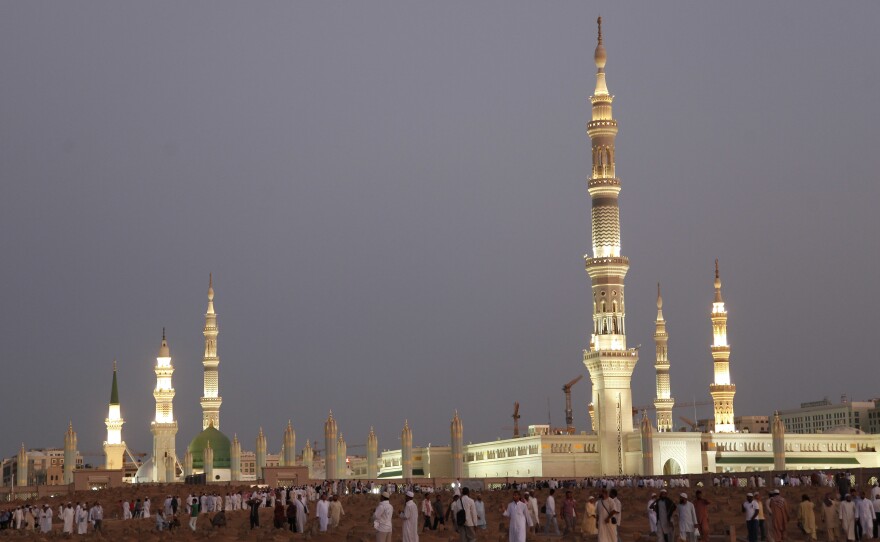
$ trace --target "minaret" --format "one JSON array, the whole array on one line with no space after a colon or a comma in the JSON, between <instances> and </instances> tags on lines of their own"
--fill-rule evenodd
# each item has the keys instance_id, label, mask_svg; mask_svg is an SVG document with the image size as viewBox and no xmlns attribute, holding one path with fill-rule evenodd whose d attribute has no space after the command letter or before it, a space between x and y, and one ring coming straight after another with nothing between
<instances>
[{"instance_id":1,"label":"minaret","mask_svg":"<svg viewBox=\"0 0 880 542\"><path fill-rule=\"evenodd\" d=\"M105 456L105 468L109 470L119 470L123 468L124 464L124 454L126 446L121 437L121 432L124 420L121 416L117 380L117 366L114 360L113 367L113 373L110 400L108 410L108 416L105 420L105 424L107 429L107 439L103 445Z\"/></svg>"},{"instance_id":2,"label":"minaret","mask_svg":"<svg viewBox=\"0 0 880 542\"><path fill-rule=\"evenodd\" d=\"M640 431L642 451L642 476L654 476L653 459L653 432L651 424L646 412L644 410L640 424Z\"/></svg>"},{"instance_id":3,"label":"minaret","mask_svg":"<svg viewBox=\"0 0 880 542\"><path fill-rule=\"evenodd\" d=\"M340 431L337 441L337 476L341 479L347 478L347 445L341 432Z\"/></svg>"},{"instance_id":4,"label":"minaret","mask_svg":"<svg viewBox=\"0 0 880 542\"><path fill-rule=\"evenodd\" d=\"M256 477L259 481L263 479L263 470L266 465L267 444L267 440L263 432L263 428L261 426L256 440L255 451Z\"/></svg>"},{"instance_id":5,"label":"minaret","mask_svg":"<svg viewBox=\"0 0 880 542\"><path fill-rule=\"evenodd\" d=\"M660 285L658 282L657 291L657 307L658 311L656 320L654 337L656 349L655 369L656 373L656 396L654 403L656 411L658 432L669 432L673 430L672 412L674 400L671 396L671 391L669 370L670 366L667 354L667 344L668 338L665 321L662 312L663 301L660 290Z\"/></svg>"},{"instance_id":6,"label":"minaret","mask_svg":"<svg viewBox=\"0 0 880 542\"><path fill-rule=\"evenodd\" d=\"M213 467L214 453L209 441L208 441L203 451L203 472L205 475L205 480L209 482L213 481Z\"/></svg>"},{"instance_id":7,"label":"minaret","mask_svg":"<svg viewBox=\"0 0 880 542\"><path fill-rule=\"evenodd\" d=\"M456 409L450 426L451 440L452 476L455 480L460 480L463 476L463 424Z\"/></svg>"},{"instance_id":8,"label":"minaret","mask_svg":"<svg viewBox=\"0 0 880 542\"><path fill-rule=\"evenodd\" d=\"M401 456L402 474L403 481L408 481L412 479L413 471L412 442L412 432L408 424L408 420L406 420L401 435L402 457Z\"/></svg>"},{"instance_id":9,"label":"minaret","mask_svg":"<svg viewBox=\"0 0 880 542\"><path fill-rule=\"evenodd\" d=\"M220 407L223 399L219 396L219 373L218 369L220 361L217 352L217 338L218 334L217 319L213 306L214 292L212 282L212 274L209 274L208 303L207 311L205 315L205 326L203 332L205 340L205 347L203 360L204 372L204 389L201 404L203 415L203 430L208 428L212 422L215 429L220 430Z\"/></svg>"},{"instance_id":10,"label":"minaret","mask_svg":"<svg viewBox=\"0 0 880 542\"><path fill-rule=\"evenodd\" d=\"M592 146L592 169L588 182L588 189L592 202L591 218L592 226L592 256L585 256L586 269L592 282L593 329L589 349L584 351L583 361L589 372L592 382L594 413L594 426L598 435L601 474L610 475L631 474L624 463L627 435L633 432L632 414L631 376L638 359L637 349L628 349L626 342L624 279L629 267L628 258L621 255L621 243L618 198L621 187L615 165L615 142L618 126L612 115L613 96L609 94L605 77L606 53L603 43L600 17L597 22L599 26L598 41L594 57L597 70L597 82L592 101L592 118L586 127Z\"/></svg>"},{"instance_id":11,"label":"minaret","mask_svg":"<svg viewBox=\"0 0 880 542\"><path fill-rule=\"evenodd\" d=\"M715 259L715 297L711 317L714 341L711 347L711 351L714 363L714 381L710 386L710 392L713 397L715 426L715 433L735 432L734 415L734 396L737 388L731 381L729 367L730 348L727 339L727 313L721 292L721 281L719 271L718 259Z\"/></svg>"},{"instance_id":12,"label":"minaret","mask_svg":"<svg viewBox=\"0 0 880 542\"><path fill-rule=\"evenodd\" d=\"M372 426L371 427L367 439L366 449L367 459L367 478L371 480L378 478L378 444L377 437Z\"/></svg>"},{"instance_id":13,"label":"minaret","mask_svg":"<svg viewBox=\"0 0 880 542\"><path fill-rule=\"evenodd\" d=\"M28 485L28 459L24 444L22 443L17 456L16 485L19 487L24 487Z\"/></svg>"},{"instance_id":14,"label":"minaret","mask_svg":"<svg viewBox=\"0 0 880 542\"><path fill-rule=\"evenodd\" d=\"M163 327L163 335L155 369L157 381L156 387L153 393L156 403L155 419L151 424L151 431L153 435L153 472L152 481L162 483L175 481L167 479L168 469L164 461L167 456L174 463L176 459L176 449L175 442L178 425L174 418L173 411L173 400L175 393L172 383L172 377L174 370L169 348Z\"/></svg>"},{"instance_id":15,"label":"minaret","mask_svg":"<svg viewBox=\"0 0 880 542\"><path fill-rule=\"evenodd\" d=\"M241 445L236 433L231 443L230 458L231 481L241 481Z\"/></svg>"},{"instance_id":16,"label":"minaret","mask_svg":"<svg viewBox=\"0 0 880 542\"><path fill-rule=\"evenodd\" d=\"M184 456L183 471L184 477L190 477L193 473L193 456L191 450L187 449ZM204 454L202 460L204 471L205 459Z\"/></svg>"},{"instance_id":17,"label":"minaret","mask_svg":"<svg viewBox=\"0 0 880 542\"><path fill-rule=\"evenodd\" d=\"M291 421L289 420L283 436L283 443L282 466L295 466L296 449L295 446L295 431L293 430Z\"/></svg>"},{"instance_id":18,"label":"minaret","mask_svg":"<svg viewBox=\"0 0 880 542\"><path fill-rule=\"evenodd\" d=\"M324 426L325 446L325 480L337 480L337 424L330 410L329 416Z\"/></svg>"},{"instance_id":19,"label":"minaret","mask_svg":"<svg viewBox=\"0 0 880 542\"><path fill-rule=\"evenodd\" d=\"M303 465L308 468L309 477L312 478L313 455L314 453L308 438L302 454L303 460Z\"/></svg>"},{"instance_id":20,"label":"minaret","mask_svg":"<svg viewBox=\"0 0 880 542\"><path fill-rule=\"evenodd\" d=\"M73 483L74 481L73 473L76 468L77 442L77 436L72 427L72 422L69 422L69 426L64 439L64 454L63 477L63 482L68 485Z\"/></svg>"},{"instance_id":21,"label":"minaret","mask_svg":"<svg viewBox=\"0 0 880 542\"><path fill-rule=\"evenodd\" d=\"M777 410L774 414L771 430L772 436L772 446L774 461L774 470L779 471L785 471L785 426Z\"/></svg>"}]
</instances>

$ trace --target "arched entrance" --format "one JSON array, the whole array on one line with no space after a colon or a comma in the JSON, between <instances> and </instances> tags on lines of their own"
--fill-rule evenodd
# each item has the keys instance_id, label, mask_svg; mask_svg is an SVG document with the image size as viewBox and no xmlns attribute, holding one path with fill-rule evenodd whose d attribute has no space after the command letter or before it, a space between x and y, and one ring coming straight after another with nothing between
<instances>
[{"instance_id":1,"label":"arched entrance","mask_svg":"<svg viewBox=\"0 0 880 542\"><path fill-rule=\"evenodd\" d=\"M682 472L681 466L679 464L675 459L669 459L664 463L663 470L663 475L680 475Z\"/></svg>"}]
</instances>

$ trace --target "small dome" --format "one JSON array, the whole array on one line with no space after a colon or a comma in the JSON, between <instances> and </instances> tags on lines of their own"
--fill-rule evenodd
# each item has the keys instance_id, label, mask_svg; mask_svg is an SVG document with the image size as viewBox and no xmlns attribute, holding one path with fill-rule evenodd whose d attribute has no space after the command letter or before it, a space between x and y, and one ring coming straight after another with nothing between
<instances>
[{"instance_id":1,"label":"small dome","mask_svg":"<svg viewBox=\"0 0 880 542\"><path fill-rule=\"evenodd\" d=\"M214 454L213 467L216 469L226 469L230 468L231 448L231 443L229 438L212 425L203 431L192 440L187 449L192 455L193 463L192 465L193 469L204 469L203 452L209 442Z\"/></svg>"}]
</instances>

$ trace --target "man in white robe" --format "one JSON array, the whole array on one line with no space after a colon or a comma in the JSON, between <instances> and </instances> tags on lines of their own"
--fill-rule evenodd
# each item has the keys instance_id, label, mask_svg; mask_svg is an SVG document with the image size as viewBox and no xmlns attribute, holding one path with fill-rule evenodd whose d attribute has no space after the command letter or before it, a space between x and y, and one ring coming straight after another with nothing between
<instances>
[{"instance_id":1,"label":"man in white robe","mask_svg":"<svg viewBox=\"0 0 880 542\"><path fill-rule=\"evenodd\" d=\"M649 524L649 531L651 535L655 535L657 531L657 513L654 509L654 504L657 499L657 495L654 493L652 493L647 506L647 512Z\"/></svg>"},{"instance_id":2,"label":"man in white robe","mask_svg":"<svg viewBox=\"0 0 880 542\"><path fill-rule=\"evenodd\" d=\"M297 531L301 533L305 533L305 527L307 520L307 511L306 507L304 503L302 494L297 494L296 501L295 500L296 508L296 517Z\"/></svg>"},{"instance_id":3,"label":"man in white robe","mask_svg":"<svg viewBox=\"0 0 880 542\"><path fill-rule=\"evenodd\" d=\"M695 528L697 524L697 519L694 505L689 501L686 493L681 493L679 503L677 507L679 530L679 538L687 542L696 542L695 532Z\"/></svg>"},{"instance_id":4,"label":"man in white robe","mask_svg":"<svg viewBox=\"0 0 880 542\"><path fill-rule=\"evenodd\" d=\"M329 518L329 504L327 500L327 493L322 493L320 498L316 505L316 515L319 521L319 528L320 532L326 532L327 530Z\"/></svg>"},{"instance_id":5,"label":"man in white robe","mask_svg":"<svg viewBox=\"0 0 880 542\"><path fill-rule=\"evenodd\" d=\"M617 530L618 526L620 511L615 500L609 497L607 492L603 491L601 497L597 503L598 527L598 542L618 542L618 537Z\"/></svg>"},{"instance_id":6,"label":"man in white robe","mask_svg":"<svg viewBox=\"0 0 880 542\"><path fill-rule=\"evenodd\" d=\"M855 505L852 501L851 495L847 494L844 501L839 502L838 513L842 529L848 541L855 541L855 524L856 512Z\"/></svg>"},{"instance_id":7,"label":"man in white robe","mask_svg":"<svg viewBox=\"0 0 880 542\"><path fill-rule=\"evenodd\" d=\"M63 523L63 534L73 534L73 528L75 515L71 503L67 503L67 505L62 509L61 519Z\"/></svg>"},{"instance_id":8,"label":"man in white robe","mask_svg":"<svg viewBox=\"0 0 880 542\"><path fill-rule=\"evenodd\" d=\"M419 538L418 527L418 508L413 500L414 494L410 491L406 492L404 509L400 512L399 517L403 520L402 525L402 536L403 542L418 542Z\"/></svg>"},{"instance_id":9,"label":"man in white robe","mask_svg":"<svg viewBox=\"0 0 880 542\"><path fill-rule=\"evenodd\" d=\"M77 528L77 534L82 535L87 534L88 520L88 514L85 503L82 503L77 505L74 513L75 519L74 518Z\"/></svg>"},{"instance_id":10,"label":"man in white robe","mask_svg":"<svg viewBox=\"0 0 880 542\"><path fill-rule=\"evenodd\" d=\"M860 523L862 535L862 539L867 539L872 538L873 532L873 524L875 516L873 503L865 497L865 493L861 491L860 496L857 502L858 511L857 515Z\"/></svg>"},{"instance_id":11,"label":"man in white robe","mask_svg":"<svg viewBox=\"0 0 880 542\"><path fill-rule=\"evenodd\" d=\"M126 500L121 503L122 510L122 517L125 521L132 518L131 509L128 501Z\"/></svg>"},{"instance_id":12,"label":"man in white robe","mask_svg":"<svg viewBox=\"0 0 880 542\"><path fill-rule=\"evenodd\" d=\"M52 529L52 525L53 511L48 505L44 505L39 517L40 531L43 533L49 533Z\"/></svg>"},{"instance_id":13,"label":"man in white robe","mask_svg":"<svg viewBox=\"0 0 880 542\"><path fill-rule=\"evenodd\" d=\"M532 491L527 494L527 507L529 514L533 531L536 532L540 526L540 511L537 498L534 491Z\"/></svg>"},{"instance_id":14,"label":"man in white robe","mask_svg":"<svg viewBox=\"0 0 880 542\"><path fill-rule=\"evenodd\" d=\"M531 520L529 514L527 505L521 499L519 491L514 491L511 502L507 506L506 510L503 512L503 516L509 518L509 542L526 542L527 532L528 528L531 524Z\"/></svg>"},{"instance_id":15,"label":"man in white robe","mask_svg":"<svg viewBox=\"0 0 880 542\"><path fill-rule=\"evenodd\" d=\"M151 502L149 498L150 497L146 497L142 505L142 518L151 518Z\"/></svg>"}]
</instances>

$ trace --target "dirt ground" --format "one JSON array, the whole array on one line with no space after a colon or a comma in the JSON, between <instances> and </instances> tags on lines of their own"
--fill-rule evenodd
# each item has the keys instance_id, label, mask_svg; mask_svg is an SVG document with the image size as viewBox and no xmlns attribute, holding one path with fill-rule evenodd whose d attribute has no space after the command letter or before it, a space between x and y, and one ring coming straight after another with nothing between
<instances>
[{"instance_id":1,"label":"dirt ground","mask_svg":"<svg viewBox=\"0 0 880 542\"><path fill-rule=\"evenodd\" d=\"M341 497L345 514L335 532L318 533L312 517L306 534L296 534L272 527L272 509L261 509L260 528L250 531L248 523L248 511L227 513L228 527L212 530L208 515L200 516L197 532L191 532L186 524L189 518L181 518L182 528L171 532L155 532L155 519L121 520L118 502L125 498L131 500L150 496L153 511L163 502L169 490L182 497L188 493L215 492L225 495L248 487L207 486L171 486L136 486L83 493L31 502L35 504L49 503L55 511L61 502L100 501L105 511L105 533L103 537L90 533L84 537L118 541L203 540L230 541L237 540L280 541L303 538L329 542L368 542L375 538L370 517L379 499L374 495L354 495ZM740 506L748 490L736 488L710 488L703 488L704 496L711 501L710 519L714 535L726 536L728 526L734 525L738 538L745 539L745 527ZM620 532L622 541L636 541L647 534L646 505L652 489L619 489L623 508ZM477 530L477 540L507 541L507 529L500 510L510 499L510 491L483 492L488 522L487 530ZM823 487L783 488L782 492L789 504L791 520L788 527L788 541L807 540L796 526L796 508L805 493L810 495L816 507L816 517L821 539L824 533L818 506L823 496L833 490ZM53 540L61 538L61 525L56 518L51 535L0 530L0 539ZM420 539L430 542L459 540L452 528L444 530L421 532ZM583 489L573 491L580 510L593 490ZM403 508L403 495L394 495L391 500L396 514ZM679 493L685 490L692 498L696 487L683 489L671 488L669 493L676 501ZM400 519L395 519L393 540L400 540ZM573 536L565 536L566 540L585 538L578 532ZM548 492L542 489L538 495L541 504ZM14 508L17 503L4 503L0 508ZM446 505L452 497L447 495L443 500ZM562 500L557 490L557 504ZM416 502L421 503L421 497L416 495ZM542 538L530 534L529 539ZM314 503L309 508L314 513ZM761 491L766 496L766 488Z\"/></svg>"}]
</instances>

